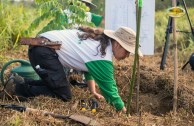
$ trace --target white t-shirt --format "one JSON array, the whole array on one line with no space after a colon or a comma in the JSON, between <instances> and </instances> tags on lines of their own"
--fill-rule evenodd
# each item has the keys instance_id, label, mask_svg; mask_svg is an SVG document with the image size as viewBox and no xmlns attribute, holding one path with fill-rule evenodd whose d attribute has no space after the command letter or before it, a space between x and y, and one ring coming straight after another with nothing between
<instances>
[{"instance_id":1,"label":"white t-shirt","mask_svg":"<svg viewBox=\"0 0 194 126\"><path fill-rule=\"evenodd\" d=\"M60 50L56 50L57 54L59 55L59 59L63 66L66 67L83 71L88 71L87 67L86 67L85 63L92 61L99 60L107 60L112 61L112 47L110 42L109 45L106 49L106 56L102 57L100 51L100 47L99 45L100 43L101 42L90 39L84 40L81 41L78 35L84 33L81 31L77 30L73 29L75 30L56 30L43 33L38 36L41 36L47 38L52 41L61 41L62 43ZM98 48L98 52L97 50Z\"/></svg>"}]
</instances>

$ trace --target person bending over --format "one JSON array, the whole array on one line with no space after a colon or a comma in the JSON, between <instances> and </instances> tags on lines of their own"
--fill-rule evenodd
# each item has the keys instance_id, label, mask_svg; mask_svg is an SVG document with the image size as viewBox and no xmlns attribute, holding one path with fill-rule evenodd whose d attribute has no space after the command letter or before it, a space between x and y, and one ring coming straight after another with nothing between
<instances>
[{"instance_id":1,"label":"person bending over","mask_svg":"<svg viewBox=\"0 0 194 126\"><path fill-rule=\"evenodd\" d=\"M77 29L55 30L46 32L38 35L39 38L44 38L52 42L57 41L61 41L60 49L56 50L47 47L41 46L29 46L28 56L31 64L34 69L41 78L41 80L31 80L27 79L22 83L16 84L15 90L17 95L25 97L32 97L40 95L52 96L57 97L65 101L71 100L72 96L71 90L63 68L65 67L86 72L85 73L85 77L87 81L92 81L89 86L91 91L95 96L95 92L99 95L95 90L95 83L97 83L102 94L107 102L111 105L115 107L117 111L126 111L124 103L119 95L116 83L114 76L113 56L118 60L122 60L129 56L130 52L134 54L135 50L136 35L134 31L127 27L119 27L116 31L108 30L104 30L99 28L95 28L87 27L82 26ZM143 56L140 50L138 50L139 56Z\"/></svg>"}]
</instances>

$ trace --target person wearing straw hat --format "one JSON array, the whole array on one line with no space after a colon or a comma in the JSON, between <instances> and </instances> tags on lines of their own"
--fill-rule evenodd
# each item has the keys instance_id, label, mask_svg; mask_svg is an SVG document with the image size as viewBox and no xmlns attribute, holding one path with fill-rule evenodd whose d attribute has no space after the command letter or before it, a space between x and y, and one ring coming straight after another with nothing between
<instances>
[{"instance_id":1,"label":"person wearing straw hat","mask_svg":"<svg viewBox=\"0 0 194 126\"><path fill-rule=\"evenodd\" d=\"M126 111L124 103L119 95L115 79L114 78L113 56L118 60L122 60L128 57L130 53L135 54L135 49L136 35L134 31L130 28L126 27L119 27L116 31L100 29L101 28L83 27L83 26L78 29L54 30L39 34L38 37L47 39L51 42L61 41L62 42L61 46L59 50L54 50L47 47L41 46L31 46L29 49L29 59L32 66L37 73L41 78L41 80L25 80L21 83L16 83L16 94L22 94L23 97L32 97L40 95L47 95L57 97L65 101L71 100L72 96L69 83L68 83L63 67L71 68L85 72L85 76L86 80L95 81L98 85L101 92L107 102L111 105L115 107L117 111ZM45 70L44 74L37 69L37 64L41 68ZM144 56L139 49L138 52L139 56ZM92 90L96 86L92 86ZM47 76L45 77L45 73L46 72ZM17 80L14 81L17 82Z\"/></svg>"},{"instance_id":2,"label":"person wearing straw hat","mask_svg":"<svg viewBox=\"0 0 194 126\"><path fill-rule=\"evenodd\" d=\"M90 12L90 8L91 9L97 8L97 6L91 2L93 0L78 0L85 4L88 8L87 12L84 14L86 14L85 21L90 22L92 22L96 27L100 26L101 22L102 22L103 16ZM73 12L69 10L64 10L64 14L65 12L66 14L67 15L69 19L68 18L68 23L72 23L72 20L70 18ZM73 27L74 28L78 27L78 25L76 24L74 24ZM70 6L73 5L73 2L70 2Z\"/></svg>"},{"instance_id":3,"label":"person wearing straw hat","mask_svg":"<svg viewBox=\"0 0 194 126\"><path fill-rule=\"evenodd\" d=\"M101 24L103 17L103 16L93 13L92 13L88 11L87 13L86 11L88 23L89 22L95 23L93 24L97 27ZM93 1L91 0L79 0L86 4L86 6L90 8L91 9L97 8L97 6L91 2Z\"/></svg>"},{"instance_id":4,"label":"person wearing straw hat","mask_svg":"<svg viewBox=\"0 0 194 126\"><path fill-rule=\"evenodd\" d=\"M92 3L92 0L79 0L82 2L86 4L86 6L87 6L91 9L93 9L97 7L96 5Z\"/></svg>"}]
</instances>

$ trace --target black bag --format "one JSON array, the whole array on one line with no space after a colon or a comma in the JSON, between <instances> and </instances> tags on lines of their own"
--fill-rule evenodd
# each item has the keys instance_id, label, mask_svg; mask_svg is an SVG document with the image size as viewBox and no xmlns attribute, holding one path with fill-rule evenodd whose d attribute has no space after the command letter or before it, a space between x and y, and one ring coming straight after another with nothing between
<instances>
[{"instance_id":1,"label":"black bag","mask_svg":"<svg viewBox=\"0 0 194 126\"><path fill-rule=\"evenodd\" d=\"M189 62L190 65L192 70L194 70L194 53L192 53L190 57L189 61L187 61L187 62L182 68L182 70L186 67Z\"/></svg>"}]
</instances>

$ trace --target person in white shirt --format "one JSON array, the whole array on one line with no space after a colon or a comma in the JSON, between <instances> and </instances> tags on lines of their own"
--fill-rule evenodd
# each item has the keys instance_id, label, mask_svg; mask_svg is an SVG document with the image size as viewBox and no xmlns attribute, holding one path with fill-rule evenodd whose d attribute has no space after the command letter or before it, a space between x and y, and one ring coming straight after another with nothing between
<instances>
[{"instance_id":1,"label":"person in white shirt","mask_svg":"<svg viewBox=\"0 0 194 126\"><path fill-rule=\"evenodd\" d=\"M123 101L119 95L115 79L114 78L114 73L113 56L118 60L122 60L128 57L130 53L134 54L135 50L136 35L134 31L127 27L119 27L116 31L108 30L96 29L88 27L79 27L79 29L54 30L39 34L39 37L45 38L52 42L61 41L62 43L60 49L56 50L47 47L41 46L30 46L29 51L29 59L32 66L37 73L41 78L41 80L26 80L22 83L16 84L16 94L25 97L34 97L40 95L52 96L57 97L65 101L71 100L72 96L71 90L67 78L63 69L64 67L82 71L84 71L86 80L89 81L96 82L98 85L101 92L105 99L108 103L116 108L116 111L126 111ZM138 50L139 56L143 56L140 50ZM38 65L41 71L35 67Z\"/></svg>"},{"instance_id":2,"label":"person in white shirt","mask_svg":"<svg viewBox=\"0 0 194 126\"><path fill-rule=\"evenodd\" d=\"M87 12L84 14L86 14L85 21L95 23L93 24L97 27L100 26L101 22L102 22L103 16L93 13L90 12L90 9L93 9L97 7L96 5L91 2L91 0L78 0L85 4L88 8ZM75 13L67 9L63 11L65 12L64 13L67 15L68 19L68 23L70 24L72 23L71 16L71 15ZM79 27L79 24L75 24L71 27L75 28ZM74 4L72 3L70 3L70 6Z\"/></svg>"}]
</instances>

